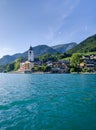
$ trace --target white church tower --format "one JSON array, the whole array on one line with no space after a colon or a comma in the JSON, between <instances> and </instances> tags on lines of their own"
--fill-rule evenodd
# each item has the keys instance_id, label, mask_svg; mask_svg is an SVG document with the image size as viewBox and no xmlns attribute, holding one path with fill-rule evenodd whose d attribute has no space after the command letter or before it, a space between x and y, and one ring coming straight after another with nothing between
<instances>
[{"instance_id":1,"label":"white church tower","mask_svg":"<svg viewBox=\"0 0 96 130\"><path fill-rule=\"evenodd\" d=\"M32 46L31 45L28 51L28 61L33 62L34 62L34 55Z\"/></svg>"}]
</instances>

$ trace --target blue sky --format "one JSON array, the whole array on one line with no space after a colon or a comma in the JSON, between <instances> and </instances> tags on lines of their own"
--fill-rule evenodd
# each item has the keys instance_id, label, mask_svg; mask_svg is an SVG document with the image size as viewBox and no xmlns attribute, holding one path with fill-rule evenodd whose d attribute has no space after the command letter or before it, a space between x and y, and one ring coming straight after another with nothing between
<instances>
[{"instance_id":1,"label":"blue sky","mask_svg":"<svg viewBox=\"0 0 96 130\"><path fill-rule=\"evenodd\" d=\"M12 54L26 51L29 47L30 45L34 46L42 44L45 44L51 46L58 44L62 44L71 42L75 42L79 43L80 42L89 36L94 35L96 32L96 0L0 0L0 57L7 54Z\"/></svg>"}]
</instances>

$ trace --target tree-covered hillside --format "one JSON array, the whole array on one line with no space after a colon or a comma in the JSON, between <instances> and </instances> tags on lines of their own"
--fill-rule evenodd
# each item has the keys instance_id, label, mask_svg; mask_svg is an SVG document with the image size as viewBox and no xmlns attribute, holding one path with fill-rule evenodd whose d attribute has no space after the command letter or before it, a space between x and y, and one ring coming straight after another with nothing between
<instances>
[{"instance_id":1,"label":"tree-covered hillside","mask_svg":"<svg viewBox=\"0 0 96 130\"><path fill-rule=\"evenodd\" d=\"M96 52L96 34L92 36L83 41L75 47L72 49L66 52L70 54L75 53L81 53L92 52Z\"/></svg>"}]
</instances>

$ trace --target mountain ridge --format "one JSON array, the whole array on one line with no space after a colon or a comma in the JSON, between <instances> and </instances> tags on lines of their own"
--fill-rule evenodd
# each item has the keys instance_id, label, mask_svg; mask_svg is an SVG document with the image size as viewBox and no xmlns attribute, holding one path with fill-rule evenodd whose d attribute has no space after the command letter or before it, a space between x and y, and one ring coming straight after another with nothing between
<instances>
[{"instance_id":1,"label":"mountain ridge","mask_svg":"<svg viewBox=\"0 0 96 130\"><path fill-rule=\"evenodd\" d=\"M65 48L65 44L62 44L62 48L59 49L59 46L60 45L55 45L58 46L57 48L58 48L57 50L53 48L55 47L51 47L47 45L40 45L33 47L33 49L35 57L45 54L50 53L48 54L52 54L56 53L56 52L62 53L66 52L66 49L67 48L72 44L70 43L68 44L66 44L67 47L66 46L65 51L64 49L62 50L61 51L61 52L60 51L60 49L64 48L64 46ZM17 58L22 57L26 58L27 60L27 51L26 51L22 53L18 53L11 55L7 55L3 56L0 60L0 65L5 65L15 61Z\"/></svg>"},{"instance_id":2,"label":"mountain ridge","mask_svg":"<svg viewBox=\"0 0 96 130\"><path fill-rule=\"evenodd\" d=\"M92 52L96 52L96 34L93 35L87 38L78 44L77 44L74 42L73 42L66 44L59 44L51 47L47 45L40 45L33 47L33 49L35 57L45 54L53 54L57 52L59 53L63 53L67 52L65 53L73 55L71 54L75 53L81 53ZM27 60L27 51L23 52L25 53L17 53L13 55L12 56L8 55L3 56L0 60L0 65L5 65L10 63L13 62L20 57L26 58Z\"/></svg>"},{"instance_id":3,"label":"mountain ridge","mask_svg":"<svg viewBox=\"0 0 96 130\"><path fill-rule=\"evenodd\" d=\"M70 54L77 53L83 53L92 52L96 52L96 34L93 35L87 38L78 44L78 45L71 49L66 52Z\"/></svg>"},{"instance_id":4,"label":"mountain ridge","mask_svg":"<svg viewBox=\"0 0 96 130\"><path fill-rule=\"evenodd\" d=\"M71 49L77 45L77 43L73 42L71 43L61 44L53 46L51 47L54 49L58 52L61 53L63 53Z\"/></svg>"}]
</instances>

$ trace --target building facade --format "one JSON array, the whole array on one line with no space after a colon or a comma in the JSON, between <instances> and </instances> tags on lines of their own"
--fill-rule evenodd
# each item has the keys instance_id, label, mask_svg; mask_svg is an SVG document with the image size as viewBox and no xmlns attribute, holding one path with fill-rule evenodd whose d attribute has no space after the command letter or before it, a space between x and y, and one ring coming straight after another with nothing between
<instances>
[{"instance_id":1,"label":"building facade","mask_svg":"<svg viewBox=\"0 0 96 130\"><path fill-rule=\"evenodd\" d=\"M18 71L21 72L26 72L24 73L31 72L32 72L34 68L34 56L33 49L30 45L30 47L28 51L28 60L22 63L20 63L20 67Z\"/></svg>"},{"instance_id":2,"label":"building facade","mask_svg":"<svg viewBox=\"0 0 96 130\"><path fill-rule=\"evenodd\" d=\"M33 62L34 62L34 55L32 46L31 45L28 51L28 61Z\"/></svg>"},{"instance_id":3,"label":"building facade","mask_svg":"<svg viewBox=\"0 0 96 130\"><path fill-rule=\"evenodd\" d=\"M82 58L83 62L81 63L80 64L80 68L83 69L84 68L88 70L86 71L92 72L96 72L96 55L90 55L86 56L82 56Z\"/></svg>"}]
</instances>

